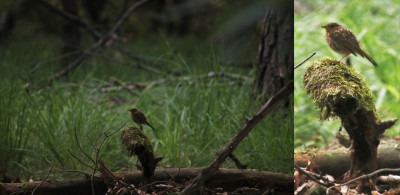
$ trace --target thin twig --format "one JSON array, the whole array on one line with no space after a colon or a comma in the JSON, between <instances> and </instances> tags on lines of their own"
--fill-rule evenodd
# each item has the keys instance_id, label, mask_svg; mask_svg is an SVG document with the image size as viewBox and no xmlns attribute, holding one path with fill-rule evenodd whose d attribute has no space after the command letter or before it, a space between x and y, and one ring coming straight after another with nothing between
<instances>
[{"instance_id":1,"label":"thin twig","mask_svg":"<svg viewBox=\"0 0 400 195\"><path fill-rule=\"evenodd\" d=\"M305 175L310 179L325 187L327 187L327 188L331 186L328 184L326 184L322 182L317 179L311 174L304 170L296 164L294 164L294 167L301 173Z\"/></svg>"},{"instance_id":2,"label":"thin twig","mask_svg":"<svg viewBox=\"0 0 400 195\"><path fill-rule=\"evenodd\" d=\"M53 168L55 171L66 172L73 172L82 174L86 176L89 176L90 174L80 171L76 170L66 170L54 167L54 165L46 158L45 159L52 168L53 166Z\"/></svg>"},{"instance_id":3,"label":"thin twig","mask_svg":"<svg viewBox=\"0 0 400 195\"><path fill-rule=\"evenodd\" d=\"M93 149L95 149L96 148L91 138L90 137L89 135L88 137L89 141Z\"/></svg>"},{"instance_id":4,"label":"thin twig","mask_svg":"<svg viewBox=\"0 0 400 195\"><path fill-rule=\"evenodd\" d=\"M44 177L41 182L40 181L39 186L38 184L32 192L31 195L35 194L34 193L40 186L46 179L47 181L47 177L48 178L50 173L52 172L53 168L54 167L50 167L46 176L45 175L45 179Z\"/></svg>"},{"instance_id":5,"label":"thin twig","mask_svg":"<svg viewBox=\"0 0 400 195\"><path fill-rule=\"evenodd\" d=\"M300 66L310 59L311 58L317 53L315 52L313 53L308 57L300 63L294 67L294 69L298 68Z\"/></svg>"},{"instance_id":6,"label":"thin twig","mask_svg":"<svg viewBox=\"0 0 400 195\"><path fill-rule=\"evenodd\" d=\"M241 163L238 158L237 158L231 153L230 155L229 153L229 158L231 158L231 159L235 164L238 169L246 169L248 165L244 164Z\"/></svg>"},{"instance_id":7,"label":"thin twig","mask_svg":"<svg viewBox=\"0 0 400 195\"><path fill-rule=\"evenodd\" d=\"M92 161L92 163L95 163L93 159L86 153L80 145L77 135L76 130L76 126L74 129L74 136L77 144L80 150L88 159Z\"/></svg>"},{"instance_id":8,"label":"thin twig","mask_svg":"<svg viewBox=\"0 0 400 195\"><path fill-rule=\"evenodd\" d=\"M95 174L98 169L98 156L101 149L107 139L114 134L124 127L126 124L126 123L124 124L116 130L109 135L108 136L105 132L104 134L105 136L103 140L98 148L95 148L96 152L95 162L92 175L91 174L90 181L91 179L92 194L95 195L94 185L93 180Z\"/></svg>"},{"instance_id":9,"label":"thin twig","mask_svg":"<svg viewBox=\"0 0 400 195\"><path fill-rule=\"evenodd\" d=\"M69 152L71 156L75 158L77 160L82 164L88 167L88 168L95 169L93 167L84 162L76 156L69 150L71 149L68 149Z\"/></svg>"},{"instance_id":10,"label":"thin twig","mask_svg":"<svg viewBox=\"0 0 400 195\"><path fill-rule=\"evenodd\" d=\"M369 179L373 177L378 174L382 173L383 172L400 172L400 168L394 168L396 169L388 168L382 168L384 169L380 169L373 172L372 173L360 176L345 183L329 187L330 188L327 188L326 192L328 195L329 190L335 187L339 187L351 184L358 181L365 179Z\"/></svg>"}]
</instances>

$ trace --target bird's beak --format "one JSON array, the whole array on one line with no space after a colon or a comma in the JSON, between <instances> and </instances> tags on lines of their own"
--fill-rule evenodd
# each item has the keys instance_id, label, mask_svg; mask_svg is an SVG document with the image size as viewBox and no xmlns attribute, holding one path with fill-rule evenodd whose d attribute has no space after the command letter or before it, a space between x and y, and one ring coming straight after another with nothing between
<instances>
[{"instance_id":1,"label":"bird's beak","mask_svg":"<svg viewBox=\"0 0 400 195\"><path fill-rule=\"evenodd\" d=\"M322 28L326 28L326 26L321 26Z\"/></svg>"}]
</instances>

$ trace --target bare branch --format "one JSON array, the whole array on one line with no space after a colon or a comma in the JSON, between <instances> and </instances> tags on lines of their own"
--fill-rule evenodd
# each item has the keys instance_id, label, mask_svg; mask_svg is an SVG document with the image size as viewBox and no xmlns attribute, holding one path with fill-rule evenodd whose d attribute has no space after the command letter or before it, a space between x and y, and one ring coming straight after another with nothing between
<instances>
[{"instance_id":1,"label":"bare branch","mask_svg":"<svg viewBox=\"0 0 400 195\"><path fill-rule=\"evenodd\" d=\"M95 161L95 162L92 174L90 178L91 182L92 192L93 195L95 195L94 185L93 180L95 174L98 169L98 164L99 158L98 160L99 153L106 140L111 136L117 132L121 129L126 125L126 123L124 124L116 130L109 135L108 135L104 132L105 137L104 138L99 147L94 149L96 150Z\"/></svg>"},{"instance_id":2,"label":"bare branch","mask_svg":"<svg viewBox=\"0 0 400 195\"><path fill-rule=\"evenodd\" d=\"M74 136L77 144L80 150L88 159L92 161L92 163L95 163L93 159L84 151L80 145L77 135L76 130L76 126L74 129Z\"/></svg>"},{"instance_id":3,"label":"bare branch","mask_svg":"<svg viewBox=\"0 0 400 195\"><path fill-rule=\"evenodd\" d=\"M234 162L236 167L239 169L246 169L248 165L247 164L243 164L238 160L240 159L238 159L231 153L230 155L229 153L229 158Z\"/></svg>"},{"instance_id":4,"label":"bare branch","mask_svg":"<svg viewBox=\"0 0 400 195\"><path fill-rule=\"evenodd\" d=\"M47 181L47 177L48 178L50 173L52 172L53 168L54 167L50 167L46 176L42 180L39 184L39 186L38 184L32 192L31 195L34 195L35 192L46 179Z\"/></svg>"},{"instance_id":5,"label":"bare branch","mask_svg":"<svg viewBox=\"0 0 400 195\"><path fill-rule=\"evenodd\" d=\"M312 175L306 171L304 170L296 164L294 164L294 167L301 173L305 175L310 179L325 187L330 187L330 185L328 184L323 183L317 179Z\"/></svg>"},{"instance_id":6,"label":"bare branch","mask_svg":"<svg viewBox=\"0 0 400 195\"><path fill-rule=\"evenodd\" d=\"M77 160L82 164L88 167L88 168L95 169L93 167L84 162L73 154L70 150L69 148L68 150L71 156L75 158Z\"/></svg>"},{"instance_id":7,"label":"bare branch","mask_svg":"<svg viewBox=\"0 0 400 195\"><path fill-rule=\"evenodd\" d=\"M311 58L317 53L315 52L313 53L300 63L294 67L294 69L298 68L300 66L310 59Z\"/></svg>"},{"instance_id":8,"label":"bare branch","mask_svg":"<svg viewBox=\"0 0 400 195\"><path fill-rule=\"evenodd\" d=\"M326 193L329 194L328 192L333 188L335 187L339 187L351 184L358 181L366 179L369 179L383 172L400 172L400 168L394 168L396 169L388 168L384 168L375 171L369 174L363 175L349 181L345 183L329 187L328 189L327 187Z\"/></svg>"},{"instance_id":9,"label":"bare branch","mask_svg":"<svg viewBox=\"0 0 400 195\"><path fill-rule=\"evenodd\" d=\"M46 157L45 159L52 168L53 166L53 168L55 171L66 172L73 172L82 174L86 176L89 176L90 174L80 171L76 170L66 170L54 167L53 165Z\"/></svg>"}]
</instances>

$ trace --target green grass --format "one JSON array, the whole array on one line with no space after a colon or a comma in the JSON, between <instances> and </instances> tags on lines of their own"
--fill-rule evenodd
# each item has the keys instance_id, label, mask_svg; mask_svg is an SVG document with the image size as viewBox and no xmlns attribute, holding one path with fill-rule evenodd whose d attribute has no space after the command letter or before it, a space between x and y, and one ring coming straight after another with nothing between
<instances>
[{"instance_id":1,"label":"green grass","mask_svg":"<svg viewBox=\"0 0 400 195\"><path fill-rule=\"evenodd\" d=\"M159 85L152 85L142 90L137 90L140 95L132 95L125 90L105 93L98 88L79 87L75 88L60 88L63 84L71 82L99 83L108 83L111 76L127 82L146 82L158 80L166 76L153 74L124 65L95 58L89 58L69 75L69 80L62 79L54 83L51 88L43 88L43 81L52 73L60 69L60 61L55 61L47 64L39 63L58 56L59 48L58 37L38 36L34 39L26 40L16 39L1 46L0 53L1 80L0 91L0 129L1 135L0 157L0 169L10 174L37 179L45 175L48 165L46 158L58 168L89 170L70 156L68 148L78 157L89 162L79 150L74 139L75 127L81 146L93 156L94 152L89 139L97 145L102 141L104 132L110 133L123 124L132 125L127 108L136 107L143 111L155 128L154 132L149 128L143 129L151 138L156 153L165 157L161 164L183 167L207 166L215 156L245 122L244 117L254 114L255 110L249 111L250 96L252 82L241 83L235 80L224 78L196 79L185 81L174 81ZM205 74L211 71L223 71L253 77L256 71L252 68L235 67L227 65L237 59L226 59L224 48L209 40L201 41L189 36L183 39L169 38L160 34L147 40L131 41L123 46L136 53L149 58L162 65L161 71L169 70L182 75L194 75ZM249 135L238 147L234 153L243 163L248 164L249 168L290 173L293 168L293 115L289 112L287 119L282 120L284 113L274 111L255 127ZM101 151L100 156L113 170L127 170L135 167L136 157L129 158L119 139L120 132L109 138ZM257 39L253 39L254 50L240 54L238 60L253 62L256 51ZM102 53L123 60L130 60L117 52L106 49ZM28 79L30 83L29 92L22 87L27 83L22 79ZM222 166L234 168L234 163L228 160ZM59 177L65 174L52 174L52 177Z\"/></svg>"},{"instance_id":2,"label":"green grass","mask_svg":"<svg viewBox=\"0 0 400 195\"><path fill-rule=\"evenodd\" d=\"M395 117L400 118L400 54L400 43L398 39L400 32L399 16L400 6L398 2L390 0L376 1L371 0L365 1L357 0L355 1L310 0L306 1L297 1L295 8L295 63L299 63L313 52L318 52L310 61L328 56L340 59L342 56L331 50L327 44L324 37L325 31L320 26L330 22L336 22L351 29L359 40L365 51L371 55L380 66L376 68L368 61L360 57L351 56L351 61L355 70L360 72L369 86L375 98L378 115L383 119L386 119ZM294 104L295 118L294 122L295 130L295 147L304 146L326 145L330 143L334 140L335 134L340 125L340 120L320 121L315 104L311 100L310 96L306 94L302 82L304 73L307 63L295 71L295 97ZM400 122L393 127L385 132L390 136L400 136Z\"/></svg>"}]
</instances>

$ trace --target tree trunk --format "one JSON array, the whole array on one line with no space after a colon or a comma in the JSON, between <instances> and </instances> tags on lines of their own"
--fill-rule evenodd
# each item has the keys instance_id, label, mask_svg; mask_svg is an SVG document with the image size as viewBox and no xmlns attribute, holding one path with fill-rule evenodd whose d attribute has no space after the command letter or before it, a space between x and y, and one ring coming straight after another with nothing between
<instances>
[{"instance_id":1,"label":"tree trunk","mask_svg":"<svg viewBox=\"0 0 400 195\"><path fill-rule=\"evenodd\" d=\"M336 178L343 176L349 169L351 165L350 153L348 149L343 148L332 151L320 151L316 153L308 152L310 153L298 153L294 155L294 163L301 167L306 167L311 162L311 166L315 166L321 173L329 174ZM400 159L399 158L400 154L400 150L395 148L391 145L387 146L381 147L378 148L377 169L386 168L398 168L400 163Z\"/></svg>"},{"instance_id":2,"label":"tree trunk","mask_svg":"<svg viewBox=\"0 0 400 195\"><path fill-rule=\"evenodd\" d=\"M63 43L62 48L61 55L67 55L72 52L78 51L80 48L80 40L81 36L79 28L77 25L69 21L65 21L63 26L62 35L62 39ZM77 0L61 0L62 8L64 11L73 15L76 16L78 15L78 4ZM76 58L75 55L72 56L64 58L63 65L67 66Z\"/></svg>"},{"instance_id":3,"label":"tree trunk","mask_svg":"<svg viewBox=\"0 0 400 195\"><path fill-rule=\"evenodd\" d=\"M293 17L293 3L282 3L282 5L275 5L275 7L267 9L262 26L262 27L258 51L256 79L254 85L252 93L252 99L254 102L259 96L261 101L266 100L268 97L273 95L281 89L286 83L294 78L293 71L293 63L294 51L293 47L294 37L293 32L294 28Z\"/></svg>"}]
</instances>

